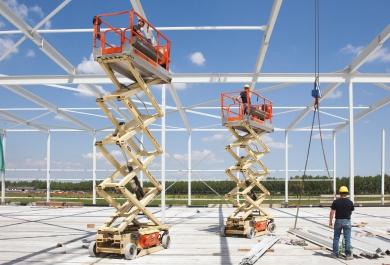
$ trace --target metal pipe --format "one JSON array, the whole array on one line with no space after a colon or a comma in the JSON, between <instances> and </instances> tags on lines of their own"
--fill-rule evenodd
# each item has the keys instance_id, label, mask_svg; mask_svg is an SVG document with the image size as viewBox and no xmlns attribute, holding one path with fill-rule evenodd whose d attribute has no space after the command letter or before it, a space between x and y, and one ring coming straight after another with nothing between
<instances>
[{"instance_id":1,"label":"metal pipe","mask_svg":"<svg viewBox=\"0 0 390 265\"><path fill-rule=\"evenodd\" d=\"M93 185L93 205L96 205L96 145L95 147L96 139L96 132L94 132L93 135L93 141L92 146L93 151L92 156L92 177Z\"/></svg>"},{"instance_id":2,"label":"metal pipe","mask_svg":"<svg viewBox=\"0 0 390 265\"><path fill-rule=\"evenodd\" d=\"M190 131L190 134L188 136L188 170L187 174L188 178L188 205L191 206L191 199L192 189L191 184L192 164L192 134Z\"/></svg>"},{"instance_id":3,"label":"metal pipe","mask_svg":"<svg viewBox=\"0 0 390 265\"><path fill-rule=\"evenodd\" d=\"M333 132L333 190L334 200L336 197L337 191L336 182L337 174L336 167L337 169L336 150L336 132Z\"/></svg>"},{"instance_id":4,"label":"metal pipe","mask_svg":"<svg viewBox=\"0 0 390 265\"><path fill-rule=\"evenodd\" d=\"M288 160L288 131L285 131L285 203L288 204L288 187L289 177Z\"/></svg>"},{"instance_id":5,"label":"metal pipe","mask_svg":"<svg viewBox=\"0 0 390 265\"><path fill-rule=\"evenodd\" d=\"M4 205L5 203L5 170L2 172L1 173L1 204ZM3 158L5 164L6 156L6 132L4 129L2 132L2 140L3 154ZM5 169L5 165L4 168Z\"/></svg>"},{"instance_id":6,"label":"metal pipe","mask_svg":"<svg viewBox=\"0 0 390 265\"><path fill-rule=\"evenodd\" d=\"M383 206L385 202L385 129L382 129L382 145L381 165L381 202Z\"/></svg>"},{"instance_id":7,"label":"metal pipe","mask_svg":"<svg viewBox=\"0 0 390 265\"><path fill-rule=\"evenodd\" d=\"M351 80L349 80L348 90L349 114L349 160L350 188L349 192L350 194L350 198L353 202L354 200L354 178L355 170L354 165L355 167L354 154L354 124L353 95L353 84Z\"/></svg>"},{"instance_id":8,"label":"metal pipe","mask_svg":"<svg viewBox=\"0 0 390 265\"><path fill-rule=\"evenodd\" d=\"M46 167L46 201L49 202L50 202L50 174L51 156L51 134L49 130L47 137L47 148L46 152L47 152L46 158L47 162Z\"/></svg>"},{"instance_id":9,"label":"metal pipe","mask_svg":"<svg viewBox=\"0 0 390 265\"><path fill-rule=\"evenodd\" d=\"M161 94L162 100L162 110L164 114L162 118L161 125L162 123L161 134L161 146L163 153L162 152L161 163L161 183L162 187L161 194L161 210L162 222L165 223L165 184L166 155L166 114L165 116L166 108L166 85L164 84L161 91L162 95Z\"/></svg>"}]
</instances>

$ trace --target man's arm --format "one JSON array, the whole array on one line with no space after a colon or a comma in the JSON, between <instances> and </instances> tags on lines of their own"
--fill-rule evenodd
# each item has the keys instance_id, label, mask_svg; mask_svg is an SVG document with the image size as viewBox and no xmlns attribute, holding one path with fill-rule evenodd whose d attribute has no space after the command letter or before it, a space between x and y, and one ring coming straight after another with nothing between
<instances>
[{"instance_id":1,"label":"man's arm","mask_svg":"<svg viewBox=\"0 0 390 265\"><path fill-rule=\"evenodd\" d=\"M331 227L332 229L333 225L333 219L335 214L335 210L331 209L330 213L329 214L329 227Z\"/></svg>"}]
</instances>

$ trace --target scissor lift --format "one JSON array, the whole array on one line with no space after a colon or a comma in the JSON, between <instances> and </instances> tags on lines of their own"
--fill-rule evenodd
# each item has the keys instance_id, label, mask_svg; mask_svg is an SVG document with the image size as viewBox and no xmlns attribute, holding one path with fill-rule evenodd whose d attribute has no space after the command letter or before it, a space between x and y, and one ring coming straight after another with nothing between
<instances>
[{"instance_id":1,"label":"scissor lift","mask_svg":"<svg viewBox=\"0 0 390 265\"><path fill-rule=\"evenodd\" d=\"M222 123L229 130L236 140L235 140L225 148L230 155L236 160L236 164L226 169L226 175L238 185L224 197L228 200L237 208L234 211L227 219L221 233L222 236L245 236L249 238L268 233L273 231L275 227L273 219L261 206L264 199L271 194L261 183L268 175L268 170L264 164L260 161L261 157L270 151L268 147L262 140L262 136L273 131L272 120L272 102L258 94L254 92L250 92L246 93L247 103L243 104L242 93L238 92L222 93L221 98Z\"/></svg>"},{"instance_id":2,"label":"scissor lift","mask_svg":"<svg viewBox=\"0 0 390 265\"><path fill-rule=\"evenodd\" d=\"M109 219L98 229L96 240L91 243L89 250L91 256L96 256L103 253L124 255L125 259L133 259L169 247L170 241L168 226L160 222L146 206L158 195L162 188L161 184L154 177L147 168L155 157L162 153L162 149L147 127L164 115L150 89L150 85L170 83L171 77L169 73L170 41L138 14L132 10L94 16L94 57L107 74L114 85L115 90L106 95L97 98L97 104L107 116L114 127L114 132L94 144L101 153L114 167L115 171L97 186L97 193L116 209ZM151 106L146 113L138 108L134 97L140 98L142 94L146 97ZM129 119L124 121L117 118L111 107L117 103L125 107L127 113L122 116ZM141 19L154 38L153 43L138 29L134 27ZM143 188L137 176L141 171L152 185L152 188ZM118 21L123 17L129 24L124 28L114 27L108 21L112 19ZM119 149L123 157L122 161L109 150ZM137 138L140 134L150 141L148 145L144 144ZM146 146L153 150L147 150Z\"/></svg>"}]
</instances>

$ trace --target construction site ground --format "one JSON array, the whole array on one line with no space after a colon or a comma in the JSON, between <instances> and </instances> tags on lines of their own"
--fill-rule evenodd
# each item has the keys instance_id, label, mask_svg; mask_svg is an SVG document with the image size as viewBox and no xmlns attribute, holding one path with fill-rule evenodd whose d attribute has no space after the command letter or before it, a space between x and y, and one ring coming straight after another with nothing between
<instances>
[{"instance_id":1,"label":"construction site ground","mask_svg":"<svg viewBox=\"0 0 390 265\"><path fill-rule=\"evenodd\" d=\"M170 231L172 242L169 249L130 261L116 256L109 256L94 258L88 256L88 242L94 239L97 229L113 211L111 207L50 208L26 206L0 206L0 264L150 264L238 264L249 251L262 237L251 239L232 237L220 237L219 233L225 219L234 209L225 207L201 208L175 207L168 208L165 213L167 223L171 225ZM280 237L281 241L273 246L256 264L390 264L390 255L383 258L369 260L365 258L359 258L349 261L330 257L330 252L323 250L311 244L305 247L296 245L288 245L283 243L294 237L286 232L294 223L295 208L274 208L269 210L275 219L276 227L276 235ZM369 226L386 231L390 226L390 207L357 207L353 215L353 223L365 222ZM326 226L328 221L329 208L301 208L298 227L311 228ZM161 217L161 208L151 208L157 217Z\"/></svg>"}]
</instances>

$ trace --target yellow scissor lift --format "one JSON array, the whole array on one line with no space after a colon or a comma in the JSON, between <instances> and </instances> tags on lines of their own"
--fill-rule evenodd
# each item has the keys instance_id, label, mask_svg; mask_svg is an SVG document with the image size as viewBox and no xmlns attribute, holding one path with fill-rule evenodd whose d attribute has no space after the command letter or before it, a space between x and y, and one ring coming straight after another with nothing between
<instances>
[{"instance_id":1,"label":"yellow scissor lift","mask_svg":"<svg viewBox=\"0 0 390 265\"><path fill-rule=\"evenodd\" d=\"M164 37L166 54L160 53L161 46L146 46L150 52L156 52L156 62L146 57L133 45L134 41L143 41L143 36L131 30L129 37L122 38L125 33L121 28L114 28L102 18L120 15L130 15L130 25L141 17L132 10L111 14L106 14L94 17L95 35L94 57L109 77L116 88L113 92L97 98L96 102L114 126L114 132L94 144L115 169L113 173L99 184L96 192L117 210L109 218L98 230L95 241L90 244L89 251L91 256L96 256L101 253L124 255L125 259L132 259L169 247L170 241L168 226L162 223L146 207L159 193L163 188L147 168L155 157L162 153L162 149L147 127L163 116L163 113L151 91L150 85L170 83L171 77L168 70L169 60L169 41ZM129 112L124 117L132 117L128 120L122 122L115 115L111 107L118 102ZM151 106L146 114L136 107L135 96L139 98L142 94L146 97ZM107 37L109 33L119 34L121 38L120 45L107 44ZM141 172L151 184L151 188L143 188L136 176ZM120 160L110 152L110 148L119 149L125 159ZM136 137L141 134L149 141L150 150ZM109 28L104 32L100 32L101 23ZM162 36L159 32L157 38L157 43L160 44ZM163 61L161 55L167 56ZM101 40L98 44L96 40Z\"/></svg>"},{"instance_id":2,"label":"yellow scissor lift","mask_svg":"<svg viewBox=\"0 0 390 265\"><path fill-rule=\"evenodd\" d=\"M235 140L225 148L230 155L236 160L236 164L226 169L226 173L229 178L236 183L236 187L225 196L236 208L232 214L227 219L221 233L222 236L244 236L251 238L273 231L275 227L273 220L267 211L262 208L261 204L270 193L261 183L268 175L268 170L260 160L262 156L271 151L268 147L262 140L262 136L273 131L271 122L272 116L272 102L254 92L243 93L234 92L221 94L222 114L223 124L229 131L234 136ZM251 104L251 98L256 98L259 103ZM242 96L247 97L247 104L243 104Z\"/></svg>"}]
</instances>

